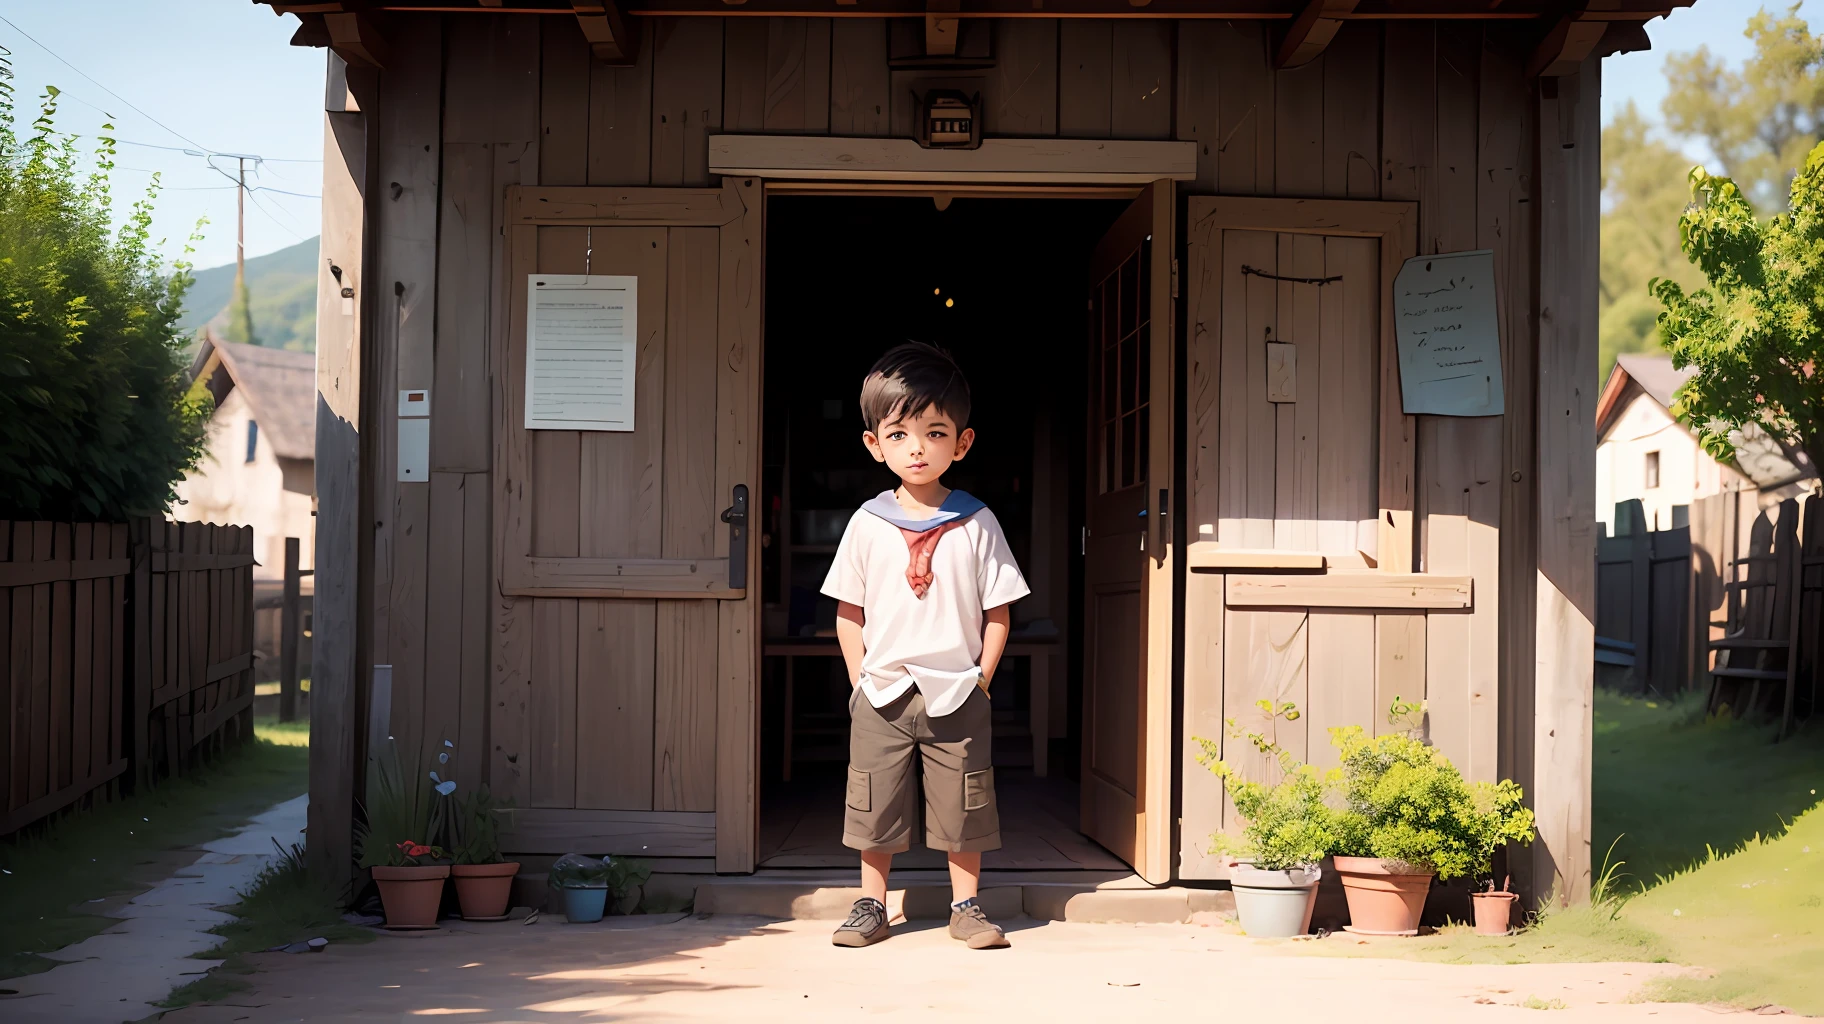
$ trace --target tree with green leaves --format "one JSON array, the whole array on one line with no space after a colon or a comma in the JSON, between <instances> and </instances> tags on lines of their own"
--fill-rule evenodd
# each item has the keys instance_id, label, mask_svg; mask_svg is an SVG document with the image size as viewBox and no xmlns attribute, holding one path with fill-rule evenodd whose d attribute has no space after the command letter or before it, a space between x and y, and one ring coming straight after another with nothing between
<instances>
[{"instance_id":1,"label":"tree with green leaves","mask_svg":"<svg viewBox=\"0 0 1824 1024\"><path fill-rule=\"evenodd\" d=\"M1753 426L1806 453L1824 452L1824 310L1824 142L1814 147L1791 184L1786 211L1762 222L1735 181L1697 168L1690 175L1692 206L1678 222L1683 252L1704 273L1709 285L1689 291L1674 280L1658 279L1649 286L1664 308L1658 318L1659 335L1677 367L1696 369L1676 397L1672 412L1691 425L1706 450L1721 459L1733 456L1733 434Z\"/></svg>"},{"instance_id":2,"label":"tree with green leaves","mask_svg":"<svg viewBox=\"0 0 1824 1024\"><path fill-rule=\"evenodd\" d=\"M1768 209L1782 204L1791 178L1815 142L1824 135L1824 40L1811 34L1807 22L1798 15L1800 5L1794 2L1781 17L1762 9L1749 18L1744 34L1754 43L1754 52L1739 70L1732 70L1705 47L1690 53L1669 55L1665 63L1669 90L1661 108L1675 134L1702 139L1749 199Z\"/></svg>"},{"instance_id":3,"label":"tree with green leaves","mask_svg":"<svg viewBox=\"0 0 1824 1024\"><path fill-rule=\"evenodd\" d=\"M58 90L48 87L38 116L23 139L16 134L10 68L0 59L0 424L0 518L105 519L161 512L170 505L174 484L200 457L211 404L207 392L193 391L185 377L184 336L175 326L189 278L186 262L166 272L148 242L158 178L115 229L109 177L117 148L106 124L95 153L96 170L85 177L78 172L75 139L54 130Z\"/></svg>"},{"instance_id":4,"label":"tree with green leaves","mask_svg":"<svg viewBox=\"0 0 1824 1024\"><path fill-rule=\"evenodd\" d=\"M1669 90L1661 107L1668 136L1657 135L1631 104L1604 129L1600 331L1601 369L1606 376L1617 354L1660 350L1655 321L1660 305L1646 290L1653 277L1672 279L1688 290L1702 283L1702 275L1680 255L1677 222L1690 196L1686 178L1695 162L1680 147L1681 142L1701 142L1715 156L1713 167L1732 176L1751 201L1764 210L1783 205L1791 177L1814 142L1824 135L1824 38L1812 35L1796 4L1777 14L1762 10L1749 17L1744 4L1745 36L1753 42L1753 54L1737 69L1706 49L1669 55L1665 64Z\"/></svg>"},{"instance_id":5,"label":"tree with green leaves","mask_svg":"<svg viewBox=\"0 0 1824 1024\"><path fill-rule=\"evenodd\" d=\"M1655 136L1646 120L1631 101L1602 132L1603 191L1606 210L1600 224L1599 345L1602 371L1606 374L1618 354L1650 350L1658 347L1656 320L1661 306L1648 291L1648 284L1657 274L1691 287L1702 283L1702 275L1685 261L1679 248L1678 221L1690 196L1685 177L1693 163L1671 145Z\"/></svg>"}]
</instances>

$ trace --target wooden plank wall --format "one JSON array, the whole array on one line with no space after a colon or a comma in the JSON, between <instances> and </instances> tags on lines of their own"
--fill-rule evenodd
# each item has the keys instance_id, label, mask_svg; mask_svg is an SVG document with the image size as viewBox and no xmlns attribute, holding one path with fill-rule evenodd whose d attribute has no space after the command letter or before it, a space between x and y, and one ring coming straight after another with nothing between
<instances>
[{"instance_id":1,"label":"wooden plank wall","mask_svg":"<svg viewBox=\"0 0 1824 1024\"><path fill-rule=\"evenodd\" d=\"M1531 690L1532 664L1508 653L1531 649L1531 619L1510 608L1515 599L1530 614L1532 593L1512 581L1532 578L1532 311L1537 307L1532 275L1533 132L1518 40L1477 23L1405 21L1347 24L1321 58L1298 70L1271 71L1266 32L1255 24L1183 21L1178 28L1177 136L1200 142L1197 193L1411 200L1420 203L1420 253L1493 247L1501 284L1508 416L1477 419L1419 417L1417 487L1422 570L1475 577L1475 603L1469 614L1428 614L1329 611L1223 611L1221 574L1191 573L1186 596L1187 643L1180 846L1185 878L1220 874L1207 852L1207 834L1224 825L1219 785L1197 761L1192 736L1217 737L1229 716L1247 727L1255 698L1296 701L1306 713L1298 722L1277 726L1281 743L1319 763L1332 763L1326 729L1355 722L1382 732L1392 696L1428 700L1430 738L1476 780L1520 773L1510 748L1531 744L1531 721L1504 728L1503 691ZM1212 524L1225 544L1287 548L1336 546L1314 509L1335 477L1299 454L1322 427L1302 420L1297 406L1267 404L1260 383L1263 345L1233 351L1213 343L1226 326L1239 337L1295 339L1301 325L1274 321L1276 283L1198 262L1194 225L1189 281L1191 370L1188 401L1193 450L1189 525ZM1259 249L1223 262L1302 267L1294 277L1335 273L1320 256L1255 233L1231 232L1225 241ZM1200 290L1225 288L1224 323L1200 323L1195 308ZM1316 358L1308 375L1301 359L1299 387L1322 387ZM1202 479L1223 504L1197 508ZM1325 287L1315 308L1322 322L1327 302L1348 303Z\"/></svg>"},{"instance_id":2,"label":"wooden plank wall","mask_svg":"<svg viewBox=\"0 0 1824 1024\"><path fill-rule=\"evenodd\" d=\"M1417 492L1423 569L1475 576L1477 602L1469 614L1429 617L1330 612L1245 625L1280 638L1286 693L1334 692L1337 711L1311 716L1301 745L1321 759L1324 726L1380 712L1393 693L1432 701L1432 737L1476 778L1531 778L1535 539L1540 528L1533 451L1537 110L1522 76L1523 42L1498 25L1412 21L1349 23L1319 60L1297 70L1271 70L1268 33L1258 22L1010 19L993 23L993 69L942 74L888 66L887 57L914 44L918 23L875 19L645 18L639 62L624 69L597 64L570 18L408 17L377 135L379 181L399 184L374 200L381 266L373 291L374 329L397 350L378 364L382 422L398 387L433 388L432 482L393 485L391 464L376 465L374 571L374 661L395 665L394 732L420 745L454 733L465 754L487 749L492 783L527 806L708 808L714 793L682 779L673 742L697 745L714 732L681 724L692 705L675 683L711 670L677 656L716 627L689 604L504 598L492 584L488 489L517 483L490 479L490 446L501 425L489 389L505 328L499 199L506 184L708 185L706 135L716 130L878 135L910 132L912 84L979 90L990 135L1192 139L1200 145L1193 194L1319 196L1420 201L1422 252L1493 247L1502 284L1508 416L1484 420L1420 419ZM654 725L618 735L606 762L577 764L578 742L536 764L521 754L555 741L565 715L612 715L611 708ZM1225 629L1199 629L1193 617L1186 678L1221 677ZM538 465L576 467L577 488L592 461L581 438L553 435L534 446ZM1221 577L1193 575L1187 605L1219 609ZM557 545L586 542L567 511L536 527ZM1206 804L1205 774L1186 754L1183 805ZM1186 734L1220 732L1220 700L1192 717L1187 699ZM1192 367L1192 428L1222 405L1198 391ZM642 639L628 652L602 650L599 638L628 630ZM553 246L575 252L579 241L550 232ZM1275 496L1263 518L1282 517Z\"/></svg>"}]
</instances>

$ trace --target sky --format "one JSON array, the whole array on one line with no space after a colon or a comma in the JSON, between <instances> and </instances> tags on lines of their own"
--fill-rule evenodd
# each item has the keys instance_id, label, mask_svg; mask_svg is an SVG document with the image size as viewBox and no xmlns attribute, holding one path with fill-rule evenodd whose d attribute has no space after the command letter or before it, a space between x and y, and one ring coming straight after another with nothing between
<instances>
[{"instance_id":1,"label":"sky","mask_svg":"<svg viewBox=\"0 0 1824 1024\"><path fill-rule=\"evenodd\" d=\"M18 130L28 131L47 83L60 89L57 129L83 136L78 145L87 152L102 124L113 123L120 146L112 193L122 210L142 195L153 171L162 172L164 189L156 201L153 239L165 238L164 252L177 257L200 216L210 221L192 259L198 268L234 262L236 187L204 158L174 150L256 154L270 159L248 175L253 188L246 212L246 254L253 258L319 234L325 50L287 45L298 21L246 0L0 0L0 45L11 53ZM232 174L238 162L217 156L213 164Z\"/></svg>"},{"instance_id":2,"label":"sky","mask_svg":"<svg viewBox=\"0 0 1824 1024\"><path fill-rule=\"evenodd\" d=\"M1649 120L1660 122L1659 106L1667 91L1662 65L1668 53L1687 52L1704 46L1737 66L1752 53L1752 45L1743 34L1748 18L1763 7L1772 12L1783 12L1793 0L1773 0L1764 4L1750 0L1698 0L1693 7L1674 11L1670 16L1649 21L1645 27L1653 47L1648 51L1614 56L1604 59L1602 108L1605 123L1631 99ZM1824 0L1804 0L1799 6L1814 35L1824 30ZM1682 147L1694 158L1702 159L1708 155L1701 143L1681 140Z\"/></svg>"},{"instance_id":3,"label":"sky","mask_svg":"<svg viewBox=\"0 0 1824 1024\"><path fill-rule=\"evenodd\" d=\"M114 194L123 201L139 195L155 170L163 173L164 190L157 201L154 238L166 238L165 252L176 256L199 216L210 220L193 260L199 268L233 262L235 241L235 187L204 158L180 151L243 153L267 157L249 176L255 188L246 211L247 256L271 252L319 233L324 50L288 46L296 21L244 0L0 0L0 44L10 49L20 124L29 125L46 83L61 89L58 129L90 137L110 119L122 144ZM1761 5L1750 0L1699 0L1695 6L1646 24L1654 49L1605 60L1603 105L1605 121L1632 99L1654 121L1666 89L1661 67L1666 54L1705 46L1737 63L1751 51L1742 31L1748 16ZM1824 28L1824 0L1804 0L1800 9L1817 31ZM213 165L231 172L237 161L217 156ZM1694 157L1704 158L1700 145L1685 144Z\"/></svg>"}]
</instances>

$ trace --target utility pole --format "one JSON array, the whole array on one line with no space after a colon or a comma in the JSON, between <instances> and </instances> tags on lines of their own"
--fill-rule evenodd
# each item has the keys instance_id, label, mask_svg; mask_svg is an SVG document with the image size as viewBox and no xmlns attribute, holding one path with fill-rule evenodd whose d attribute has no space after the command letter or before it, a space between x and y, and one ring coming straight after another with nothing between
<instances>
[{"instance_id":1,"label":"utility pole","mask_svg":"<svg viewBox=\"0 0 1824 1024\"><path fill-rule=\"evenodd\" d=\"M244 210L246 190L245 175L247 156L237 156L239 168L239 186L237 190L237 263L236 284L237 294L244 282Z\"/></svg>"}]
</instances>

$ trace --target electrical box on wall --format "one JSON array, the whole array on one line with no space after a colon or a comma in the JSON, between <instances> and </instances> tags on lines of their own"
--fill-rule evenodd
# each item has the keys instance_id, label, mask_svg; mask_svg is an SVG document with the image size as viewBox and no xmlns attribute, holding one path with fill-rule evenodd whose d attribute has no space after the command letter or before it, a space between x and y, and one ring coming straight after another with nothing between
<instances>
[{"instance_id":1,"label":"electrical box on wall","mask_svg":"<svg viewBox=\"0 0 1824 1024\"><path fill-rule=\"evenodd\" d=\"M428 482L430 430L430 402L428 389L411 389L399 391L397 429L397 480L401 482Z\"/></svg>"},{"instance_id":2,"label":"electrical box on wall","mask_svg":"<svg viewBox=\"0 0 1824 1024\"><path fill-rule=\"evenodd\" d=\"M957 90L933 89L918 97L918 114L917 141L921 147L929 149L976 149L981 143L980 94L971 96Z\"/></svg>"}]
</instances>

